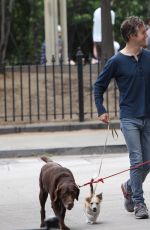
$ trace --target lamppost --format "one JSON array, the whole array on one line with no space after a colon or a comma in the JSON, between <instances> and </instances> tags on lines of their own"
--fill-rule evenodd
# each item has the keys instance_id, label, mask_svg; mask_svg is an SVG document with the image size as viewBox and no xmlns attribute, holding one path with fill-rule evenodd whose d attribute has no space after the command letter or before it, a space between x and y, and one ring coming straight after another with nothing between
<instances>
[{"instance_id":1,"label":"lamppost","mask_svg":"<svg viewBox=\"0 0 150 230\"><path fill-rule=\"evenodd\" d=\"M58 42L59 38L58 31L58 26L60 23L61 29L61 35L63 50L62 56L63 56L64 63L67 63L68 55L68 45L67 26L67 15L66 4L66 0L44 0L44 8L45 14L44 12L45 18L45 34L46 52L46 56L47 64L51 64L51 60L53 55L55 56L56 64L60 63L59 62L59 49Z\"/></svg>"}]
</instances>

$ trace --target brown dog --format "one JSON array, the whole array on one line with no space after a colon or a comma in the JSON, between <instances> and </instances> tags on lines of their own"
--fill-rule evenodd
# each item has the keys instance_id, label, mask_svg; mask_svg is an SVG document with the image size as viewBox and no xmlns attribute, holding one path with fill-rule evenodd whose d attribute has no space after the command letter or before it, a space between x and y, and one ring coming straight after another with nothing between
<instances>
[{"instance_id":1,"label":"brown dog","mask_svg":"<svg viewBox=\"0 0 150 230\"><path fill-rule=\"evenodd\" d=\"M80 192L78 187L75 182L72 172L69 169L65 168L58 164L48 159L48 158L44 156L40 158L47 163L42 167L39 179L40 188L40 192L39 197L41 208L41 227L44 227L45 225L44 221L45 217L45 205L48 195L49 194L50 194L51 202L51 206L56 216L59 220L59 225L61 230L69 230L69 228L65 225L64 221L66 210L66 209L70 210L73 208L75 199L78 200L79 192Z\"/></svg>"}]
</instances>

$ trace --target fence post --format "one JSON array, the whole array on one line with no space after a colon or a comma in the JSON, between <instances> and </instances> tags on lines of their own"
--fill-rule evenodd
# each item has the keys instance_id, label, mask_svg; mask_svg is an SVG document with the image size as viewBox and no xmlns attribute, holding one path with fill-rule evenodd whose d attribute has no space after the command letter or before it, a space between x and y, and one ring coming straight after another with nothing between
<instances>
[{"instance_id":1,"label":"fence post","mask_svg":"<svg viewBox=\"0 0 150 230\"><path fill-rule=\"evenodd\" d=\"M4 64L0 63L0 73L3 74L4 72Z\"/></svg>"},{"instance_id":2,"label":"fence post","mask_svg":"<svg viewBox=\"0 0 150 230\"><path fill-rule=\"evenodd\" d=\"M79 120L80 122L84 121L84 108L83 93L83 66L82 62L83 54L79 46L76 56L77 58L77 62L78 78L78 92L79 108Z\"/></svg>"}]
</instances>

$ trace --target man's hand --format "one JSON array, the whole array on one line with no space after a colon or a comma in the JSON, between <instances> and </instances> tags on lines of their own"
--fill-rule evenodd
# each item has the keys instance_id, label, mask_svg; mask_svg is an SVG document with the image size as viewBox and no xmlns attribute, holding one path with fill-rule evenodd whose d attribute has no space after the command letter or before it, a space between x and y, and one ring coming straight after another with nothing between
<instances>
[{"instance_id":1,"label":"man's hand","mask_svg":"<svg viewBox=\"0 0 150 230\"><path fill-rule=\"evenodd\" d=\"M105 123L108 123L109 121L109 117L108 113L105 113L99 116L99 120Z\"/></svg>"}]
</instances>

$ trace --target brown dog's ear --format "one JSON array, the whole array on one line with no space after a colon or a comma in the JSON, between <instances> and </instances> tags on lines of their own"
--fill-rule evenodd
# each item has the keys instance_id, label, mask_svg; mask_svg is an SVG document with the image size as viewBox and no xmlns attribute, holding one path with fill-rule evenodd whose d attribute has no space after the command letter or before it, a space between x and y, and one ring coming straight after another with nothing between
<instances>
[{"instance_id":1,"label":"brown dog's ear","mask_svg":"<svg viewBox=\"0 0 150 230\"><path fill-rule=\"evenodd\" d=\"M100 194L96 195L101 201L103 199L102 194L101 192Z\"/></svg>"},{"instance_id":2,"label":"brown dog's ear","mask_svg":"<svg viewBox=\"0 0 150 230\"><path fill-rule=\"evenodd\" d=\"M60 192L60 186L58 185L54 193L53 202L56 202L58 198L59 190Z\"/></svg>"},{"instance_id":3,"label":"brown dog's ear","mask_svg":"<svg viewBox=\"0 0 150 230\"><path fill-rule=\"evenodd\" d=\"M76 186L75 185L76 189L76 198L75 196L76 200L78 200L79 195L80 191L80 189Z\"/></svg>"}]
</instances>

